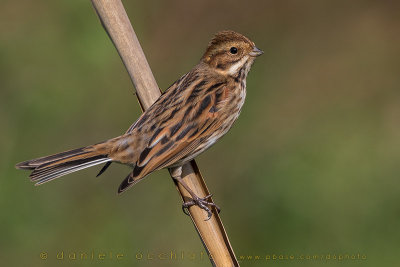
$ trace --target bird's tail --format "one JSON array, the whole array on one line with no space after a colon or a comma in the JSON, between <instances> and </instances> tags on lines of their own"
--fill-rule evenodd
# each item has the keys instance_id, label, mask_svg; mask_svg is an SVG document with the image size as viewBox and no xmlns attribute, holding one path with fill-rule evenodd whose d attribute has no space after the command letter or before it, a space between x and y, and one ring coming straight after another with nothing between
<instances>
[{"instance_id":1,"label":"bird's tail","mask_svg":"<svg viewBox=\"0 0 400 267\"><path fill-rule=\"evenodd\" d=\"M107 142L91 146L85 147L67 151L56 154L27 161L16 164L16 168L21 169L32 170L30 177L32 181L36 182L36 186L73 172L107 162L112 160L108 156L110 150L108 147Z\"/></svg>"}]
</instances>

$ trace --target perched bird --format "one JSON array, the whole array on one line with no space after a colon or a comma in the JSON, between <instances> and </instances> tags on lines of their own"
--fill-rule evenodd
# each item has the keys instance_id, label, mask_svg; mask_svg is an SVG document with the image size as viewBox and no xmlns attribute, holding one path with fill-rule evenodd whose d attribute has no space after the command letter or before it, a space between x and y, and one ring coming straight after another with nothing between
<instances>
[{"instance_id":1,"label":"perched bird","mask_svg":"<svg viewBox=\"0 0 400 267\"><path fill-rule=\"evenodd\" d=\"M233 31L221 31L213 37L199 63L190 71L179 79L166 90L153 105L146 110L124 135L97 144L23 162L17 164L15 168L31 170L30 179L39 185L73 172L100 164L106 163L98 175L104 172L111 163L116 162L129 165L134 169L123 181L118 190L118 194L123 192L155 170L172 167L176 167L173 177L186 188L192 197L192 201L183 204L183 209L195 204L207 211L210 219L211 213L208 206L215 204L207 201L207 197L201 198L194 194L181 178L182 170L181 166L203 152L228 132L239 115L246 97L246 77L256 57L264 53L249 39Z\"/></svg>"}]
</instances>

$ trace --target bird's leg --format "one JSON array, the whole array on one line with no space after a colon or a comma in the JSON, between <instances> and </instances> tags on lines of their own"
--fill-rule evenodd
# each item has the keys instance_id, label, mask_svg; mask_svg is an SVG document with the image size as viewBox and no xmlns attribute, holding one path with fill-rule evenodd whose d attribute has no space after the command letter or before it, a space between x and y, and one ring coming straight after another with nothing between
<instances>
[{"instance_id":1,"label":"bird's leg","mask_svg":"<svg viewBox=\"0 0 400 267\"><path fill-rule=\"evenodd\" d=\"M188 215L188 208L194 205L196 205L207 212L208 216L207 220L211 219L212 213L208 206L212 206L215 207L219 214L220 208L214 203L207 200L213 195L211 194L206 196L202 198L196 195L188 186L182 179L182 166L180 167L170 168L170 171L171 175L174 179L176 181L182 185L185 189L191 196L193 200L187 201L185 201L182 205L182 209L185 214Z\"/></svg>"}]
</instances>

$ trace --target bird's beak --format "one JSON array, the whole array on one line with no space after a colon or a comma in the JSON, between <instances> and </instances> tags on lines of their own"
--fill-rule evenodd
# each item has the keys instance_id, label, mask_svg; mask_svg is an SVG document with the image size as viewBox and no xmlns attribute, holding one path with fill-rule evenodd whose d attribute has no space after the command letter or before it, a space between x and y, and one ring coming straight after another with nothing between
<instances>
[{"instance_id":1,"label":"bird's beak","mask_svg":"<svg viewBox=\"0 0 400 267\"><path fill-rule=\"evenodd\" d=\"M264 52L261 50L254 46L253 50L249 53L250 56L255 57L262 55Z\"/></svg>"}]
</instances>

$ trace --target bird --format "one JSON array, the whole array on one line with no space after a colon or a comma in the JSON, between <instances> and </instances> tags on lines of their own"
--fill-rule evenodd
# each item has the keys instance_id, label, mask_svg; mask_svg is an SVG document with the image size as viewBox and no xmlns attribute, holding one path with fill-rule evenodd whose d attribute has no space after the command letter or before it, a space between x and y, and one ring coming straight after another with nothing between
<instances>
[{"instance_id":1,"label":"bird","mask_svg":"<svg viewBox=\"0 0 400 267\"><path fill-rule=\"evenodd\" d=\"M206 150L227 133L239 116L246 97L246 78L251 67L256 58L264 53L250 39L239 33L229 30L225 30L216 33L212 38L198 64L172 84L128 129L123 135L96 144L26 161L16 164L16 169L31 170L30 179L37 185L41 185L62 176L84 169L101 164L105 164L97 176L101 174L114 162L128 165L133 169L122 182L118 189L118 194L124 192L154 171L166 168L173 168L172 177L190 193L192 200L184 202L182 206L184 211L191 206L196 205L205 210L211 219L210 205L219 208L212 202L207 201L210 195L203 198L197 196L186 184L181 178L182 166Z\"/></svg>"}]
</instances>

